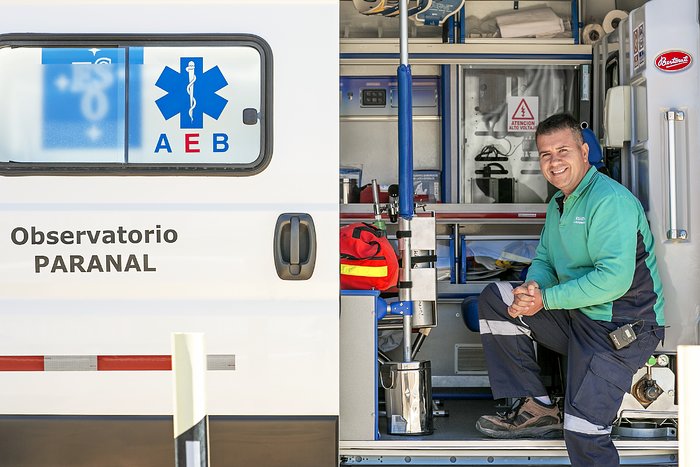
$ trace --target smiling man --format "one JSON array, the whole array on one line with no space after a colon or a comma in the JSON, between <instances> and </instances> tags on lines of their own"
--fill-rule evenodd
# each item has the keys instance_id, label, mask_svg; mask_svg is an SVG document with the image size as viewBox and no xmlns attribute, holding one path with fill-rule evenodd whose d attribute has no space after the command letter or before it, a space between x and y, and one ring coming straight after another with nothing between
<instances>
[{"instance_id":1,"label":"smiling man","mask_svg":"<svg viewBox=\"0 0 700 467\"><path fill-rule=\"evenodd\" d=\"M557 114L541 122L535 132L541 171L545 178L559 190L549 203L545 223L535 257L529 269L525 283L513 289L510 283L494 283L485 288L479 299L480 330L494 398L517 399L508 413L481 417L475 427L485 435L498 438L552 437L560 435L562 428L572 466L618 466L620 458L609 435L624 394L630 389L633 376L654 351L664 334L663 296L653 248L654 242L641 204L626 188L589 166L587 145L583 140L578 122L569 114ZM557 404L552 403L540 378L534 342L568 357L563 423Z\"/></svg>"}]
</instances>

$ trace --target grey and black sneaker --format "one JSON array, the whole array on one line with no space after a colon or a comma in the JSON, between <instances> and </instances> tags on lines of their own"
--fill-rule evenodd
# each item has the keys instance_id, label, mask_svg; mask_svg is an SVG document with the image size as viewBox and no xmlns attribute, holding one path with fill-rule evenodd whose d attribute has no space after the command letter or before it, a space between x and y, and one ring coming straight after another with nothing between
<instances>
[{"instance_id":1,"label":"grey and black sneaker","mask_svg":"<svg viewBox=\"0 0 700 467\"><path fill-rule=\"evenodd\" d=\"M559 410L556 404L546 405L531 397L516 399L510 410L502 414L481 416L476 423L477 430L490 437L506 439L525 438L549 438L562 436L563 429Z\"/></svg>"}]
</instances>

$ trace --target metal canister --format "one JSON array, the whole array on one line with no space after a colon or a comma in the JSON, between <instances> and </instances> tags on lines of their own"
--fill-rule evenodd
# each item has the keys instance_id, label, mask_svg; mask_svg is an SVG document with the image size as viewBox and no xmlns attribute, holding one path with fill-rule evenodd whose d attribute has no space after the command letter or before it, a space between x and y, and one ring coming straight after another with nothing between
<instances>
[{"instance_id":1,"label":"metal canister","mask_svg":"<svg viewBox=\"0 0 700 467\"><path fill-rule=\"evenodd\" d=\"M386 404L387 432L391 435L428 435L433 433L431 367L429 361L414 361L406 363L396 362L389 362L382 365L380 376L381 383L385 390Z\"/></svg>"},{"instance_id":2,"label":"metal canister","mask_svg":"<svg viewBox=\"0 0 700 467\"><path fill-rule=\"evenodd\" d=\"M340 181L340 202L343 204L347 204L350 202L351 190L350 178L342 178Z\"/></svg>"}]
</instances>

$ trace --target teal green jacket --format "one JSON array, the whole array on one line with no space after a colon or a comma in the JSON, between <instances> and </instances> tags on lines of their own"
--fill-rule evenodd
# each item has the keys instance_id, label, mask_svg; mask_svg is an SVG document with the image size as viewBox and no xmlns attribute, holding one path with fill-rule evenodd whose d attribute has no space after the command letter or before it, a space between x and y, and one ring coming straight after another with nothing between
<instances>
[{"instance_id":1,"label":"teal green jacket","mask_svg":"<svg viewBox=\"0 0 700 467\"><path fill-rule=\"evenodd\" d=\"M573 193L565 199L561 191L557 192L548 205L545 223L535 257L529 269L526 280L533 280L540 285L545 309L578 309L592 319L605 321L630 322L642 320L646 323L664 325L663 305L664 301L654 250L654 242L642 205L625 187L591 167Z\"/></svg>"}]
</instances>

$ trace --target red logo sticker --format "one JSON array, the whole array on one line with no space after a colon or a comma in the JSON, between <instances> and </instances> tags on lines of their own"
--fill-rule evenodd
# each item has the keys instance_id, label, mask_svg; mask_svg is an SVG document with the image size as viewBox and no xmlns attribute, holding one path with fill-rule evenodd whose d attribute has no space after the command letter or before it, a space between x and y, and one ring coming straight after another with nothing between
<instances>
[{"instance_id":1,"label":"red logo sticker","mask_svg":"<svg viewBox=\"0 0 700 467\"><path fill-rule=\"evenodd\" d=\"M692 56L686 52L680 51L668 51L660 54L655 58L655 66L660 70L666 72L677 72L689 67L692 62Z\"/></svg>"}]
</instances>

